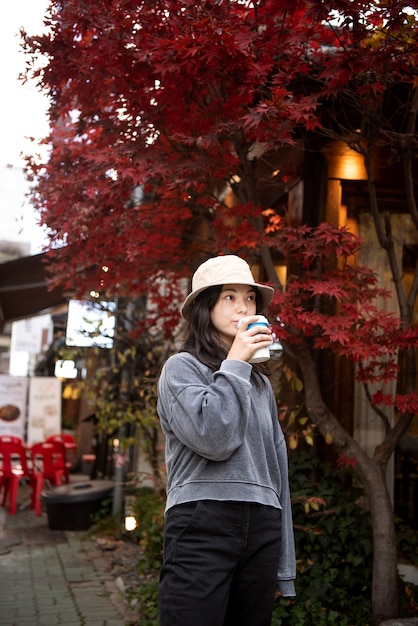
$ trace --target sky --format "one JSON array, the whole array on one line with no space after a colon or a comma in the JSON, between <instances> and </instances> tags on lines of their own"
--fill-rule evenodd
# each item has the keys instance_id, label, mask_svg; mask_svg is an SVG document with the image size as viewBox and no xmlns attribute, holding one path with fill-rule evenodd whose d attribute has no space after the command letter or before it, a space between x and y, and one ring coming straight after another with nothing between
<instances>
[{"instance_id":1,"label":"sky","mask_svg":"<svg viewBox=\"0 0 418 626\"><path fill-rule=\"evenodd\" d=\"M22 26L30 35L41 34L43 27L43 19L49 0L16 0L12 3L8 3L7 11L3 11L0 23L0 52L2 60L1 80L0 125L0 241L18 242L27 247L27 253L34 254L41 251L45 238L42 230L37 224L37 217L26 197L28 185L23 172L24 162L20 154L36 152L27 137L43 138L49 133L46 112L48 103L46 97L39 92L34 84L23 85L18 79L19 72L23 71L25 66L25 57L20 48L19 30Z\"/></svg>"}]
</instances>

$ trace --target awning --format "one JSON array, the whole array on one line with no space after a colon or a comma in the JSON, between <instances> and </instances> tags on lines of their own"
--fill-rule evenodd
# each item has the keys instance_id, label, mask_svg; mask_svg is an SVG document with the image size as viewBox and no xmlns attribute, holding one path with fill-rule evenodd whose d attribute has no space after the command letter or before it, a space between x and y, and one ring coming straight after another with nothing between
<instances>
[{"instance_id":1,"label":"awning","mask_svg":"<svg viewBox=\"0 0 418 626\"><path fill-rule=\"evenodd\" d=\"M35 256L24 257L0 264L0 332L2 332L5 323L34 315L49 308L61 305L67 301L60 289L54 289L49 291L47 286L45 262L46 252Z\"/></svg>"}]
</instances>

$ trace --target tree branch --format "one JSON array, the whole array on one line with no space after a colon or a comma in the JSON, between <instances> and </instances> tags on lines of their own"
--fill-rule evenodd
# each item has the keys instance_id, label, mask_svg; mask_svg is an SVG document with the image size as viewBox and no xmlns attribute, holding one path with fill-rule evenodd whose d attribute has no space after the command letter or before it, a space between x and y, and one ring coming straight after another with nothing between
<instances>
[{"instance_id":1,"label":"tree branch","mask_svg":"<svg viewBox=\"0 0 418 626\"><path fill-rule=\"evenodd\" d=\"M384 425L385 431L387 435L391 427L387 415L377 407L373 401L368 384L364 383L363 387L367 398L371 407L376 414L380 417Z\"/></svg>"},{"instance_id":2,"label":"tree branch","mask_svg":"<svg viewBox=\"0 0 418 626\"><path fill-rule=\"evenodd\" d=\"M418 87L416 87L413 96L411 106L408 117L407 128L403 147L404 159L404 173L406 198L409 211L416 228L418 229L418 211L414 191L414 180L412 166L412 156L413 152L412 147L412 143L416 138L416 123L418 111Z\"/></svg>"}]
</instances>

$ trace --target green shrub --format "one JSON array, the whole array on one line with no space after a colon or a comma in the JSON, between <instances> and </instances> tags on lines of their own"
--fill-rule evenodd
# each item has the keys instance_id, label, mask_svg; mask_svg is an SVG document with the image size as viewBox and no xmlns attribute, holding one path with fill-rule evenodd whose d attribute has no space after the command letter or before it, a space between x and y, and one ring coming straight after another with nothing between
<instances>
[{"instance_id":1,"label":"green shrub","mask_svg":"<svg viewBox=\"0 0 418 626\"><path fill-rule=\"evenodd\" d=\"M399 519L395 519L397 538L398 554L412 564L418 567L418 532L414 529L407 525Z\"/></svg>"},{"instance_id":2,"label":"green shrub","mask_svg":"<svg viewBox=\"0 0 418 626\"><path fill-rule=\"evenodd\" d=\"M362 493L353 486L349 470L336 470L329 464L313 460L305 453L298 451L290 456L290 482L292 494L297 562L296 598L291 600L278 597L275 608L273 626L279 626L290 623L294 626L318 626L336 624L340 626L365 626L372 623L371 612L372 551L372 533L369 516L358 503Z\"/></svg>"},{"instance_id":3,"label":"green shrub","mask_svg":"<svg viewBox=\"0 0 418 626\"><path fill-rule=\"evenodd\" d=\"M326 463L321 462L298 450L291 454L289 467L293 506L297 563L296 598L283 598L277 595L271 626L373 626L371 603L372 557L373 550L371 525L369 515L360 504L364 493L356 487L350 469L337 469ZM144 559L140 564L141 571L148 573L139 589L132 591L139 600L139 625L157 626L157 586L158 570L161 566L165 499L150 489L141 489L136 492L134 510L139 524L135 532L144 552ZM418 606L418 587L399 582L401 616L411 616ZM400 547L406 555L416 548L416 534L402 526L400 536Z\"/></svg>"},{"instance_id":4,"label":"green shrub","mask_svg":"<svg viewBox=\"0 0 418 626\"><path fill-rule=\"evenodd\" d=\"M134 532L140 543L143 555L143 559L139 565L142 570L158 570L162 562L163 538L165 498L150 488L141 488L136 492L136 496L133 503L133 512L137 521L137 527Z\"/></svg>"},{"instance_id":5,"label":"green shrub","mask_svg":"<svg viewBox=\"0 0 418 626\"><path fill-rule=\"evenodd\" d=\"M137 599L139 600L138 607L138 619L133 622L128 622L127 626L158 626L158 583L156 579L145 580L145 581L135 589L131 588L127 590L127 601Z\"/></svg>"},{"instance_id":6,"label":"green shrub","mask_svg":"<svg viewBox=\"0 0 418 626\"><path fill-rule=\"evenodd\" d=\"M398 551L399 556L413 565L418 566L418 534L416 530L405 524L399 519L395 520L396 527ZM404 617L410 617L418 615L418 585L409 582L405 582L400 577L398 591L400 603L400 615Z\"/></svg>"}]
</instances>

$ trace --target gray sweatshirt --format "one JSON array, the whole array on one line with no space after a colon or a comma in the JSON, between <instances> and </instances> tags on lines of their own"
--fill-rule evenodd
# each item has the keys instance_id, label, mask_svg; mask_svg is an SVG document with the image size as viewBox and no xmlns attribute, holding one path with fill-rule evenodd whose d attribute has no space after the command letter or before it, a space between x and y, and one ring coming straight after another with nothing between
<instances>
[{"instance_id":1,"label":"gray sweatshirt","mask_svg":"<svg viewBox=\"0 0 418 626\"><path fill-rule=\"evenodd\" d=\"M200 500L235 501L254 502L282 509L282 542L277 585L284 596L295 596L293 581L296 575L292 517L289 487L286 443L278 420L276 403L269 380L263 376L265 384L259 389L250 383L252 367L249 363L238 360L225 360L215 373L189 353L183 352L169 358L163 368L158 387L158 411L166 441L166 461L168 478L166 510L181 503Z\"/></svg>"}]
</instances>

